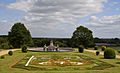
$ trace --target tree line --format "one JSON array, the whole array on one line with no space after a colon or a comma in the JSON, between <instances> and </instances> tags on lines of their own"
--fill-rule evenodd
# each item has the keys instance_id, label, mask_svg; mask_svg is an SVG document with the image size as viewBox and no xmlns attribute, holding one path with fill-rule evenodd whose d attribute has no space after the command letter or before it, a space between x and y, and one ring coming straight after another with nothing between
<instances>
[{"instance_id":1,"label":"tree line","mask_svg":"<svg viewBox=\"0 0 120 73\"><path fill-rule=\"evenodd\" d=\"M120 44L120 39L116 38L112 39L107 39L93 38L92 31L86 27L82 26L77 27L75 31L74 30L73 34L71 38L32 38L30 31L27 29L23 23L15 23L12 27L10 31L9 30L8 35L6 35L0 36L0 48L1 48L5 49L4 48L8 49L13 48L19 48L25 45L29 47L42 47L46 44L47 45L49 45L49 43L52 39L53 40L55 45L57 45L57 44L61 47L79 47L81 45L85 47L94 47L95 45L95 43L109 43Z\"/></svg>"}]
</instances>

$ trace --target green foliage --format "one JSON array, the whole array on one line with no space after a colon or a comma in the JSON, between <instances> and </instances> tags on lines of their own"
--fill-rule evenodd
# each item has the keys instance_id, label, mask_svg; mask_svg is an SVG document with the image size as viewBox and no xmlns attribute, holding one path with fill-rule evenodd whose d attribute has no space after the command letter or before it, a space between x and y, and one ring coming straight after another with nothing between
<instances>
[{"instance_id":1,"label":"green foliage","mask_svg":"<svg viewBox=\"0 0 120 73\"><path fill-rule=\"evenodd\" d=\"M0 44L5 43L9 42L8 41L6 37L0 37Z\"/></svg>"},{"instance_id":2,"label":"green foliage","mask_svg":"<svg viewBox=\"0 0 120 73\"><path fill-rule=\"evenodd\" d=\"M105 39L102 39L97 37L95 39L94 37L94 42L97 43L109 43L110 45L109 46L115 45L113 46L117 45L115 46L120 46L120 39L118 38L107 39L109 38Z\"/></svg>"},{"instance_id":3,"label":"green foliage","mask_svg":"<svg viewBox=\"0 0 120 73\"><path fill-rule=\"evenodd\" d=\"M102 46L101 49L103 52L106 48L106 46Z\"/></svg>"},{"instance_id":4,"label":"green foliage","mask_svg":"<svg viewBox=\"0 0 120 73\"><path fill-rule=\"evenodd\" d=\"M7 43L2 43L0 46L0 48L5 49L9 49L10 45L9 47L8 41Z\"/></svg>"},{"instance_id":5,"label":"green foliage","mask_svg":"<svg viewBox=\"0 0 120 73\"><path fill-rule=\"evenodd\" d=\"M13 51L9 51L8 53L11 57L13 55Z\"/></svg>"},{"instance_id":6,"label":"green foliage","mask_svg":"<svg viewBox=\"0 0 120 73\"><path fill-rule=\"evenodd\" d=\"M89 47L94 46L94 42L93 38L92 31L85 27L81 26L77 27L77 28L74 32L72 38L71 37L73 47L78 47L79 45L83 45L85 47Z\"/></svg>"},{"instance_id":7,"label":"green foliage","mask_svg":"<svg viewBox=\"0 0 120 73\"><path fill-rule=\"evenodd\" d=\"M84 46L82 45L81 44L78 48L79 52L82 53L84 52Z\"/></svg>"},{"instance_id":8,"label":"green foliage","mask_svg":"<svg viewBox=\"0 0 120 73\"><path fill-rule=\"evenodd\" d=\"M50 40L45 38L33 38L34 46L37 47L42 47L46 44L47 45L49 45Z\"/></svg>"},{"instance_id":9,"label":"green foliage","mask_svg":"<svg viewBox=\"0 0 120 73\"><path fill-rule=\"evenodd\" d=\"M6 57L3 55L2 54L1 59L4 59Z\"/></svg>"},{"instance_id":10,"label":"green foliage","mask_svg":"<svg viewBox=\"0 0 120 73\"><path fill-rule=\"evenodd\" d=\"M27 46L24 45L22 48L22 52L25 53L27 52Z\"/></svg>"},{"instance_id":11,"label":"green foliage","mask_svg":"<svg viewBox=\"0 0 120 73\"><path fill-rule=\"evenodd\" d=\"M98 46L96 46L95 45L94 50L98 50Z\"/></svg>"},{"instance_id":12,"label":"green foliage","mask_svg":"<svg viewBox=\"0 0 120 73\"><path fill-rule=\"evenodd\" d=\"M59 45L59 47L64 47L68 46L64 43L57 41L54 43L57 45Z\"/></svg>"},{"instance_id":13,"label":"green foliage","mask_svg":"<svg viewBox=\"0 0 120 73\"><path fill-rule=\"evenodd\" d=\"M70 40L70 38L33 38L34 47L43 47L46 43L47 47L49 45L51 40L53 40L55 45L57 45L57 44L61 47L71 47Z\"/></svg>"},{"instance_id":14,"label":"green foliage","mask_svg":"<svg viewBox=\"0 0 120 73\"><path fill-rule=\"evenodd\" d=\"M6 43L2 43L0 46L1 49L12 49L13 48L12 45L10 45L7 41Z\"/></svg>"},{"instance_id":15,"label":"green foliage","mask_svg":"<svg viewBox=\"0 0 120 73\"><path fill-rule=\"evenodd\" d=\"M96 52L97 57L100 53L99 51L96 51Z\"/></svg>"},{"instance_id":16,"label":"green foliage","mask_svg":"<svg viewBox=\"0 0 120 73\"><path fill-rule=\"evenodd\" d=\"M105 49L104 54L104 58L107 59L115 59L116 57L116 55L114 49L110 48L106 48L108 49Z\"/></svg>"},{"instance_id":17,"label":"green foliage","mask_svg":"<svg viewBox=\"0 0 120 73\"><path fill-rule=\"evenodd\" d=\"M9 49L10 45L7 39L7 37L0 37L0 49Z\"/></svg>"},{"instance_id":18,"label":"green foliage","mask_svg":"<svg viewBox=\"0 0 120 73\"><path fill-rule=\"evenodd\" d=\"M29 33L29 29L28 31L25 26L23 25L25 24L19 23L15 23L12 27L10 33L9 31L8 39L10 44L15 48L19 48L24 45L30 46L33 45L33 44L30 32Z\"/></svg>"},{"instance_id":19,"label":"green foliage","mask_svg":"<svg viewBox=\"0 0 120 73\"><path fill-rule=\"evenodd\" d=\"M13 49L13 46L11 45L9 45L9 49Z\"/></svg>"}]
</instances>

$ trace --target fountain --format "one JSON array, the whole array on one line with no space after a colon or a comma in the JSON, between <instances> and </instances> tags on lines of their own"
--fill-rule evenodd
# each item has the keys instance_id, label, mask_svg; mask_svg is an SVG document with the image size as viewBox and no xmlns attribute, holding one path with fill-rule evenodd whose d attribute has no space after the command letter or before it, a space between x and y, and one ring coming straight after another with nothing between
<instances>
[{"instance_id":1,"label":"fountain","mask_svg":"<svg viewBox=\"0 0 120 73\"><path fill-rule=\"evenodd\" d=\"M46 51L59 51L58 48L59 46L57 44L57 48L55 45L54 47L53 41L50 41L50 45L47 47L45 43L43 50Z\"/></svg>"}]
</instances>

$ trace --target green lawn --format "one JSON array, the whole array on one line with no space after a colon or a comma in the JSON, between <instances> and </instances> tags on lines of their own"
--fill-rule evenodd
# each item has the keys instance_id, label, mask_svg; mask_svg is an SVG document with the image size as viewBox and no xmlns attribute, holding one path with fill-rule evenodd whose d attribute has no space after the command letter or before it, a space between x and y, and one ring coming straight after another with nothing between
<instances>
[{"instance_id":1,"label":"green lawn","mask_svg":"<svg viewBox=\"0 0 120 73\"><path fill-rule=\"evenodd\" d=\"M21 53L21 51L18 51L14 52L13 56L5 55L5 59L0 59L0 73L97 73L95 72L100 73L119 73L120 71L120 60L118 59L103 59L103 56L97 56L93 53L87 52L83 52L85 53L81 54L77 52L35 52ZM25 65L25 64L28 59L28 57L32 56L32 55L41 57L42 56L46 55L47 56L57 55L66 56L80 56L85 59L87 59L92 62L94 63L80 66L66 66L62 67L58 66L44 66L34 65L30 64L27 68L23 66ZM96 67L92 66L95 64L100 65L98 66L94 66Z\"/></svg>"}]
</instances>

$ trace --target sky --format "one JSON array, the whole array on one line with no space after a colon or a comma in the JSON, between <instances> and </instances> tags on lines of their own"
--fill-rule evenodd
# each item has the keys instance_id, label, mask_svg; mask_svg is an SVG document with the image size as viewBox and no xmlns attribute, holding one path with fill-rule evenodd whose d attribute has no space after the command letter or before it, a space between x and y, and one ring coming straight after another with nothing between
<instances>
[{"instance_id":1,"label":"sky","mask_svg":"<svg viewBox=\"0 0 120 73\"><path fill-rule=\"evenodd\" d=\"M93 31L93 35L94 37L105 38L120 38L120 0L0 0L0 35L7 35L13 25L18 22L24 23L31 33L32 37L40 37L59 38L70 38L77 27L82 25L88 28Z\"/></svg>"}]
</instances>

